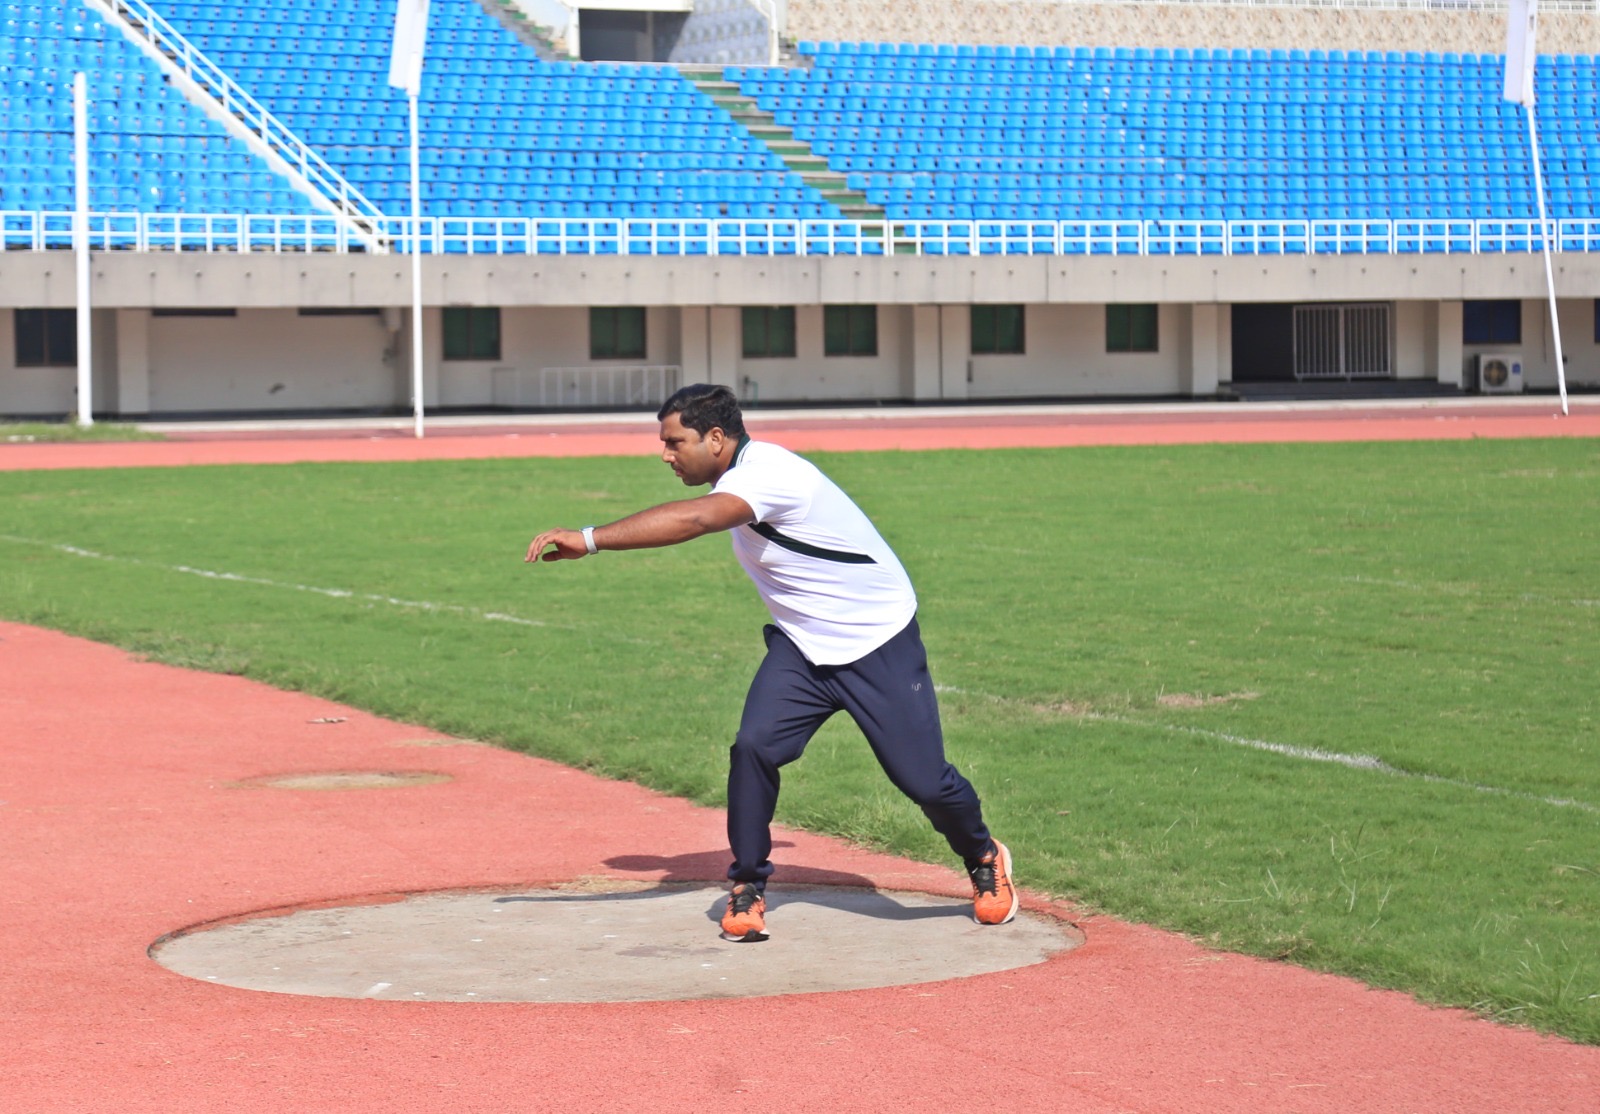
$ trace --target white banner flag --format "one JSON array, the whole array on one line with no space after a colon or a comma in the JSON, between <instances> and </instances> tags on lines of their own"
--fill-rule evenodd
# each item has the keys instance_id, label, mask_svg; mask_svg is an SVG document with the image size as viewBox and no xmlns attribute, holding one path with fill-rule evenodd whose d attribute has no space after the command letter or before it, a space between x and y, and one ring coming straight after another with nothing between
<instances>
[{"instance_id":1,"label":"white banner flag","mask_svg":"<svg viewBox=\"0 0 1600 1114\"><path fill-rule=\"evenodd\" d=\"M397 0L391 61L388 80L391 86L405 90L412 95L419 95L421 63L425 52L429 6L429 0Z\"/></svg>"},{"instance_id":2,"label":"white banner flag","mask_svg":"<svg viewBox=\"0 0 1600 1114\"><path fill-rule=\"evenodd\" d=\"M1534 80L1536 61L1537 0L1509 0L1506 59L1503 92L1503 99L1531 107L1535 104Z\"/></svg>"}]
</instances>

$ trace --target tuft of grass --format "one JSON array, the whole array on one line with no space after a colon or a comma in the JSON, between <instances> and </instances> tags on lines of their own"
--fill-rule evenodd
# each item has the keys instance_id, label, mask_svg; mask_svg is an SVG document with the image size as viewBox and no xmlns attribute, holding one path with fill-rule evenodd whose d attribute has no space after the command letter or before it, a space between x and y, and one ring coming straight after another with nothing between
<instances>
[{"instance_id":1,"label":"tuft of grass","mask_svg":"<svg viewBox=\"0 0 1600 1114\"><path fill-rule=\"evenodd\" d=\"M1016 850L1021 883L1233 949L1334 972L1600 1044L1600 799L1600 694L1590 682L1600 622L1592 559L1600 538L1600 443L1554 440L1379 445L1239 446L868 454L817 457L879 524L916 581L951 758L980 788L990 826ZM529 537L547 525L607 521L684 491L649 458L0 473L0 614L119 644L167 661L242 674L713 804L723 801L726 754L761 647L762 607L721 540L531 568L521 561ZM919 858L950 861L922 815L890 789L852 724L839 717L786 772L779 819Z\"/></svg>"},{"instance_id":2,"label":"tuft of grass","mask_svg":"<svg viewBox=\"0 0 1600 1114\"><path fill-rule=\"evenodd\" d=\"M23 443L97 441L149 441L166 440L163 435L143 430L132 424L99 422L87 427L70 422L42 422L0 423L0 445Z\"/></svg>"}]
</instances>

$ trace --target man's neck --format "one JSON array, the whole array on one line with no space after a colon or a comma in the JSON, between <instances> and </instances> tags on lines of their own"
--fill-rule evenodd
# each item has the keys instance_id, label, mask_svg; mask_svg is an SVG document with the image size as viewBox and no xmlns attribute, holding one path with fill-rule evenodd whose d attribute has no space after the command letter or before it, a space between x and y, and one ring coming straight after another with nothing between
<instances>
[{"instance_id":1,"label":"man's neck","mask_svg":"<svg viewBox=\"0 0 1600 1114\"><path fill-rule=\"evenodd\" d=\"M729 470L736 466L745 448L750 444L751 440L748 434L741 434L736 441L731 440L725 443L732 444L732 451L728 454L726 462L719 469L716 477L712 481L713 486Z\"/></svg>"}]
</instances>

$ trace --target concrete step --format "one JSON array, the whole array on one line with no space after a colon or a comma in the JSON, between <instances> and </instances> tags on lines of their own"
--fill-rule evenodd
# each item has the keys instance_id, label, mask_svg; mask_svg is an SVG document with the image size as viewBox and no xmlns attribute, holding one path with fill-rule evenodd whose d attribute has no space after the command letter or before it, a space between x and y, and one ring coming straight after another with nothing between
<instances>
[{"instance_id":1,"label":"concrete step","mask_svg":"<svg viewBox=\"0 0 1600 1114\"><path fill-rule=\"evenodd\" d=\"M724 79L720 67L679 67L680 72L714 103L729 113L752 137L766 146L792 171L799 174L805 183L818 191L848 219L871 226L886 221L886 213L862 194L847 187L844 175L835 170L804 141L795 138L792 128L778 123L772 114L762 109L734 83ZM874 238L881 238L881 231L866 233Z\"/></svg>"},{"instance_id":2,"label":"concrete step","mask_svg":"<svg viewBox=\"0 0 1600 1114\"><path fill-rule=\"evenodd\" d=\"M519 7L507 0L482 0L482 6L495 19L510 30L520 40L532 48L539 57L546 61L571 61L575 59L556 43L553 35L549 29L534 21Z\"/></svg>"}]
</instances>

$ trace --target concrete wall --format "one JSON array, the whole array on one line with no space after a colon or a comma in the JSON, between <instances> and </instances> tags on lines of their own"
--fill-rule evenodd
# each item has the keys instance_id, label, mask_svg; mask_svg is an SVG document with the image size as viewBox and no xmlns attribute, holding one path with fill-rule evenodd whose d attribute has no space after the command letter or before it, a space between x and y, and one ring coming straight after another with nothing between
<instances>
[{"instance_id":1,"label":"concrete wall","mask_svg":"<svg viewBox=\"0 0 1600 1114\"><path fill-rule=\"evenodd\" d=\"M718 312L713 316L713 330L725 334L721 349L731 354L734 378L729 384L743 397L766 402L910 397L913 313L909 306L883 306L878 309L878 355L866 358L824 355L824 308L818 305L796 306L796 355L792 358L747 358L742 355L741 315L738 310Z\"/></svg>"},{"instance_id":2,"label":"concrete wall","mask_svg":"<svg viewBox=\"0 0 1600 1114\"><path fill-rule=\"evenodd\" d=\"M1463 345L1457 350L1465 378L1469 384L1475 381L1478 354L1513 353L1522 357L1524 368L1524 385L1530 389L1554 390L1557 384L1554 337L1547 299L1524 299L1522 305L1522 343L1518 345L1497 344ZM1595 343L1595 301L1591 299L1580 302L1562 299L1558 304L1568 386L1600 387L1600 346Z\"/></svg>"},{"instance_id":3,"label":"concrete wall","mask_svg":"<svg viewBox=\"0 0 1600 1114\"><path fill-rule=\"evenodd\" d=\"M1563 314L1561 320L1563 347L1569 384L1574 382L1587 385L1600 385L1600 343L1594 342L1597 335L1597 300L1587 300L1574 304L1558 305L1558 311ZM1540 378L1536 386L1554 378L1554 362L1553 357L1547 366L1538 370ZM1547 319L1549 309L1542 303L1536 311Z\"/></svg>"},{"instance_id":4,"label":"concrete wall","mask_svg":"<svg viewBox=\"0 0 1600 1114\"><path fill-rule=\"evenodd\" d=\"M77 412L77 368L72 366L16 367L15 313L0 309L0 414L57 416ZM91 389L96 412L119 411L116 312L109 310L93 310L92 315L92 354L93 378Z\"/></svg>"},{"instance_id":5,"label":"concrete wall","mask_svg":"<svg viewBox=\"0 0 1600 1114\"><path fill-rule=\"evenodd\" d=\"M1209 395L1231 380L1231 304L1253 301L1389 301L1393 306L1395 375L1454 386L1472 382L1478 348L1462 344L1462 303L1467 298L1516 298L1524 302L1522 355L1530 388L1553 387L1556 369L1540 264L1535 256L1318 257L838 259L450 258L425 261L425 403L431 407L485 407L496 403L496 376L589 365L588 306L645 305L648 352L642 363L681 366L683 379L722 382L763 401ZM211 410L404 409L410 405L409 269L404 260L366 256L209 256L117 253L95 256L96 412L131 414ZM1600 347L1594 343L1594 299L1600 296L1600 260L1576 253L1556 257L1569 383L1600 386ZM14 368L13 315L0 310L0 414L62 415L75 407L74 369ZM71 307L74 294L70 256L14 252L0 271L0 306ZM502 306L502 359L495 361L442 361L441 305ZM796 305L797 353L793 359L746 359L742 354L740 307L747 304ZM1027 349L1021 356L971 356L969 307L977 301L1025 305ZM879 306L879 351L873 358L823 356L823 305L851 303ZM1160 305L1158 352L1112 355L1103 349L1106 301ZM237 308L235 318L152 317L151 306ZM292 306L387 307L381 316L306 317Z\"/></svg>"},{"instance_id":6,"label":"concrete wall","mask_svg":"<svg viewBox=\"0 0 1600 1114\"><path fill-rule=\"evenodd\" d=\"M1466 11L1411 11L1238 3L1091 3L1073 0L791 0L786 35L798 40L987 44L1176 47L1235 47L1504 53L1507 19L1503 8ZM1540 11L1537 43L1542 53L1600 53L1600 17L1587 13Z\"/></svg>"},{"instance_id":7,"label":"concrete wall","mask_svg":"<svg viewBox=\"0 0 1600 1114\"><path fill-rule=\"evenodd\" d=\"M987 399L1039 397L1166 396L1187 393L1189 306L1163 306L1159 314L1160 349L1153 353L1108 353L1105 348L1105 309L1103 305L1032 305L1025 305L1025 352L1018 354L973 354L971 350L971 310L966 305L941 307L938 320L940 365L936 372L940 392L925 397ZM1203 394L1215 391L1214 378Z\"/></svg>"},{"instance_id":8,"label":"concrete wall","mask_svg":"<svg viewBox=\"0 0 1600 1114\"><path fill-rule=\"evenodd\" d=\"M782 260L730 256L693 258L513 256L429 257L423 267L423 304L573 307L594 305L699 306L862 304L884 305L1177 303L1411 301L1545 296L1545 277L1538 255L1442 255L1178 256L801 257ZM411 301L410 267L404 257L357 255L206 255L117 252L94 256L94 304L106 308L170 307L407 306ZM0 270L0 306L71 307L76 296L72 258L65 252L12 252ZM1554 260L1556 286L1563 297L1600 297L1600 253L1559 253Z\"/></svg>"},{"instance_id":9,"label":"concrete wall","mask_svg":"<svg viewBox=\"0 0 1600 1114\"><path fill-rule=\"evenodd\" d=\"M725 382L755 402L1180 394L1191 389L1185 371L1189 307L1162 307L1162 350L1156 354L1105 354L1102 306L1027 306L1027 352L1019 355L971 355L969 306L879 306L877 355L866 357L825 356L823 306L796 306L797 355L773 360L743 356L740 307L654 307L647 310L647 354L643 361L591 361L587 307L503 309L501 359L490 361L443 361L441 310L425 309L425 401L429 406L486 407L496 403L496 377L521 371L536 385L541 369L639 363L682 366L683 378ZM389 331L406 317L306 317L281 309L241 309L234 317L154 316L147 310L100 311L97 409L134 414L228 410L400 408L409 402L409 328ZM0 393L0 412L62 414L73 406L73 369L15 369ZM13 316L0 313L8 333Z\"/></svg>"},{"instance_id":10,"label":"concrete wall","mask_svg":"<svg viewBox=\"0 0 1600 1114\"><path fill-rule=\"evenodd\" d=\"M684 23L674 43L668 60L675 63L693 63L727 65L766 65L769 61L769 36L767 20L750 0L697 0L694 10Z\"/></svg>"},{"instance_id":11,"label":"concrete wall","mask_svg":"<svg viewBox=\"0 0 1600 1114\"><path fill-rule=\"evenodd\" d=\"M594 361L590 357L590 320L588 307L535 308L514 307L501 309L501 359L493 361L447 361L442 358L442 314L436 309L425 310L424 335L429 348L430 381L436 378L437 389L424 397L430 404L451 407L484 407L495 403L498 379L502 393L507 390L505 375L521 375L531 391L537 389L543 369L644 365L680 365L683 351L681 312L673 307L646 307L646 356L641 360Z\"/></svg>"},{"instance_id":12,"label":"concrete wall","mask_svg":"<svg viewBox=\"0 0 1600 1114\"><path fill-rule=\"evenodd\" d=\"M303 317L294 309L239 309L237 317L152 317L148 324L149 411L154 412L317 408L368 409L394 405L393 378L382 359L389 338L380 317Z\"/></svg>"},{"instance_id":13,"label":"concrete wall","mask_svg":"<svg viewBox=\"0 0 1600 1114\"><path fill-rule=\"evenodd\" d=\"M1429 354L1437 345L1437 334L1428 328L1428 305L1420 302L1400 302L1392 306L1391 313L1391 327L1394 339L1391 355L1395 378L1403 380L1437 378L1436 368L1429 363Z\"/></svg>"},{"instance_id":14,"label":"concrete wall","mask_svg":"<svg viewBox=\"0 0 1600 1114\"><path fill-rule=\"evenodd\" d=\"M1187 364L1187 393L1197 397L1203 397L1213 392L1222 384L1231 382L1232 342L1231 306L1197 303L1189 307L1190 325L1186 354Z\"/></svg>"},{"instance_id":15,"label":"concrete wall","mask_svg":"<svg viewBox=\"0 0 1600 1114\"><path fill-rule=\"evenodd\" d=\"M0 413L24 415L35 414L64 414L74 409L76 368L68 367L16 367L15 313L0 313Z\"/></svg>"}]
</instances>

